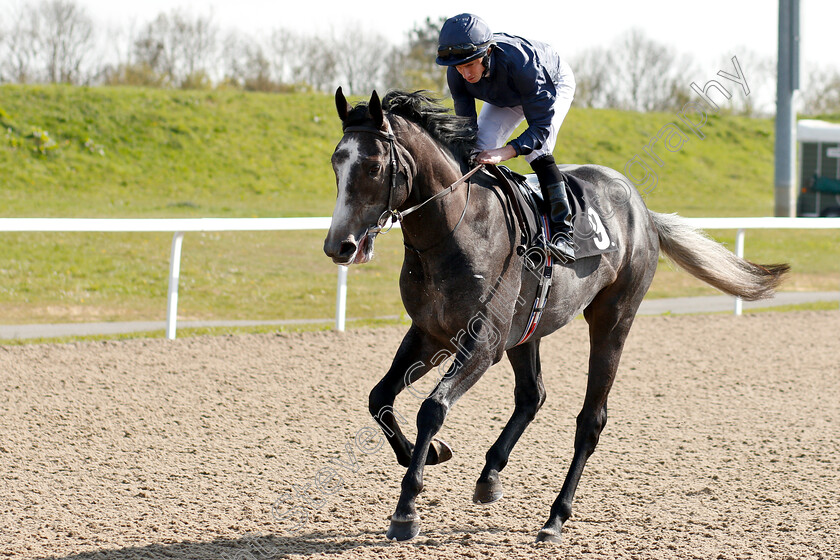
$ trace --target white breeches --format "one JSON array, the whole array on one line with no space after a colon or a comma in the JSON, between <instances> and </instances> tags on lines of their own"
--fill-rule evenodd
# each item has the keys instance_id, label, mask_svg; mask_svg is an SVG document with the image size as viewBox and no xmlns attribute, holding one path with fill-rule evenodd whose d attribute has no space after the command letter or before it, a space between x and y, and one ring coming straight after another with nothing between
<instances>
[{"instance_id":1,"label":"white breeches","mask_svg":"<svg viewBox=\"0 0 840 560\"><path fill-rule=\"evenodd\" d=\"M478 131L476 148L480 150L494 149L504 146L515 130L525 118L522 106L508 107L498 107L485 102L477 119ZM541 156L553 153L556 142L558 132L570 108L573 99L576 86L571 68L563 61L562 68L561 82L556 85L557 95L554 106L554 114L549 129L549 135L542 147L525 156L525 160L529 163Z\"/></svg>"}]
</instances>

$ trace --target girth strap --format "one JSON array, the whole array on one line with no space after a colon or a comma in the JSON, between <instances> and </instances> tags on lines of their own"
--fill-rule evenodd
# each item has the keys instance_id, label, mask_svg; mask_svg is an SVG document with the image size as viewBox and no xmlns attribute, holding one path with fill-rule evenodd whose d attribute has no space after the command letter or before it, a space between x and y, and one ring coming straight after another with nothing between
<instances>
[{"instance_id":1,"label":"girth strap","mask_svg":"<svg viewBox=\"0 0 840 560\"><path fill-rule=\"evenodd\" d=\"M550 251L545 250L545 261L542 273L539 280L537 291L532 310L527 324L522 336L516 344L517 346L526 342L533 334L536 330L546 305L552 282L553 263L553 259ZM547 218L544 214L541 218L541 224L544 238L548 239L549 231L549 227ZM524 266L528 266L527 261Z\"/></svg>"}]
</instances>

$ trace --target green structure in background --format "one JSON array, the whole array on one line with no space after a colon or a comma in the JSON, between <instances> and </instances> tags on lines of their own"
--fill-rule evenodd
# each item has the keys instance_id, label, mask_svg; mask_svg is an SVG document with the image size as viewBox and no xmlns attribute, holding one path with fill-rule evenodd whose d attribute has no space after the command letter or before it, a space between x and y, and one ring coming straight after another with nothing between
<instances>
[{"instance_id":1,"label":"green structure in background","mask_svg":"<svg viewBox=\"0 0 840 560\"><path fill-rule=\"evenodd\" d=\"M797 215L802 216L836 217L840 216L840 125L816 120L800 120L797 127L797 138L799 145L799 167L798 178L800 189Z\"/></svg>"}]
</instances>

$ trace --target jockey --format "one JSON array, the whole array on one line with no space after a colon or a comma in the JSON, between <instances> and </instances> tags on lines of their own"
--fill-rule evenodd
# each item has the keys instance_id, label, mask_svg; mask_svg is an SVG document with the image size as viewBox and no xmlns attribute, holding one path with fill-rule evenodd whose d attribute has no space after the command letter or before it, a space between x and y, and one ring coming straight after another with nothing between
<instances>
[{"instance_id":1,"label":"jockey","mask_svg":"<svg viewBox=\"0 0 840 560\"><path fill-rule=\"evenodd\" d=\"M552 237L547 247L555 257L562 261L574 260L573 228L569 203L564 182L554 160L553 153L558 131L571 105L576 87L572 70L549 45L502 33L493 33L481 18L465 13L447 19L440 30L437 64L448 67L447 78L456 114L476 119L478 130L476 163L496 164L523 155L538 177L545 201L549 201ZM524 119L529 126L521 135L503 145ZM476 115L475 99L485 101L480 115Z\"/></svg>"}]
</instances>

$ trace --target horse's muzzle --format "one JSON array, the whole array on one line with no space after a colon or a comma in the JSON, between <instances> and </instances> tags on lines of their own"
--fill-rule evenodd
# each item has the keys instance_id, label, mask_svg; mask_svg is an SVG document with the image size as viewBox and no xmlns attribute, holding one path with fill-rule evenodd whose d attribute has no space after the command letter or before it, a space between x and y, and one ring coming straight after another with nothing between
<instances>
[{"instance_id":1,"label":"horse's muzzle","mask_svg":"<svg viewBox=\"0 0 840 560\"><path fill-rule=\"evenodd\" d=\"M363 264L367 262L372 258L373 252L373 236L369 235L367 229L357 241L354 235L349 236L340 242L332 241L329 234L325 240L324 249L325 254L332 259L335 264L346 266L353 264Z\"/></svg>"}]
</instances>

